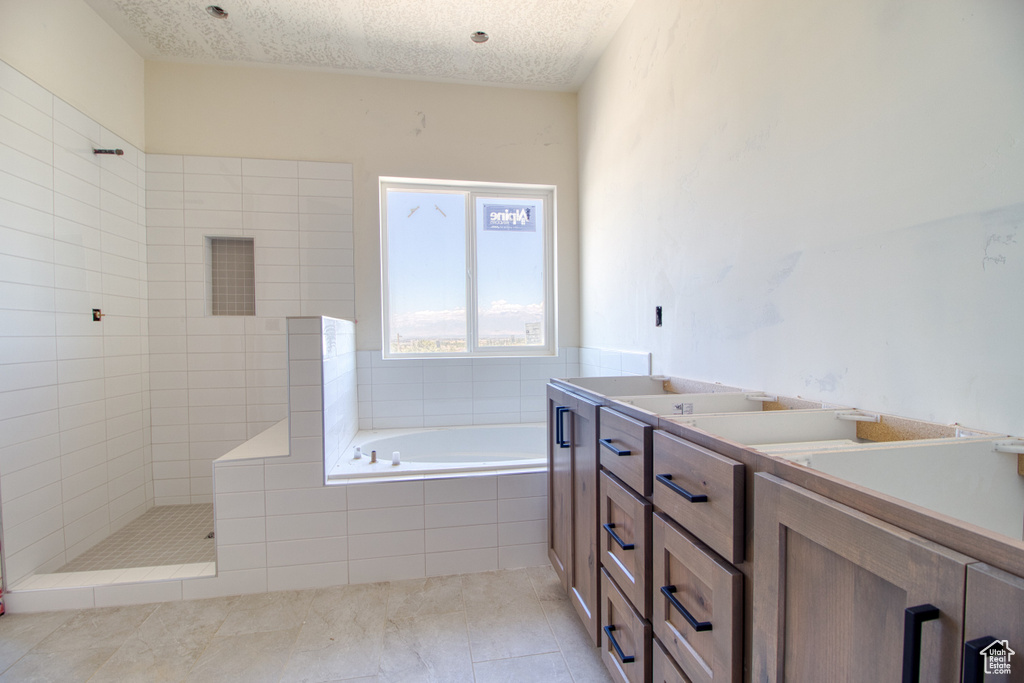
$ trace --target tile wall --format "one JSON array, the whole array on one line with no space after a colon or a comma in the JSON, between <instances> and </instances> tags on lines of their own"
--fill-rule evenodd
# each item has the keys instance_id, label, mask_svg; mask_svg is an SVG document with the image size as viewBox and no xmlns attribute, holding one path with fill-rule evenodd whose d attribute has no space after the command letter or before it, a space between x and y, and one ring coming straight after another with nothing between
<instances>
[{"instance_id":1,"label":"tile wall","mask_svg":"<svg viewBox=\"0 0 1024 683\"><path fill-rule=\"evenodd\" d=\"M146 155L0 61L0 310L0 483L7 584L11 584L36 571L53 570L143 513L153 502L150 439L147 261L144 203ZM121 148L124 155L95 155L92 148ZM102 323L92 321L93 308L103 311Z\"/></svg>"},{"instance_id":2,"label":"tile wall","mask_svg":"<svg viewBox=\"0 0 1024 683\"><path fill-rule=\"evenodd\" d=\"M154 486L157 505L212 502L212 460L287 416L286 316L324 315L350 319L354 317L352 194L352 168L350 164L148 154L146 184L150 285L150 334L152 373ZM250 237L254 240L256 316L207 316L206 237Z\"/></svg>"},{"instance_id":3,"label":"tile wall","mask_svg":"<svg viewBox=\"0 0 1024 683\"><path fill-rule=\"evenodd\" d=\"M319 319L290 319L289 324L289 357L292 397L290 457L217 464L216 471L218 578L187 581L186 588L197 598L208 584L211 596L222 591L253 592L381 581L545 564L546 474L470 477L442 480L323 486L322 425L315 402L293 400L311 388L320 389L320 372L309 371L307 364L320 362L322 332ZM351 323L339 321L339 332L351 327Z\"/></svg>"},{"instance_id":4,"label":"tile wall","mask_svg":"<svg viewBox=\"0 0 1024 683\"><path fill-rule=\"evenodd\" d=\"M560 348L558 357L534 358L383 360L380 351L359 351L357 355L360 429L373 429L540 422L545 420L545 385L550 377L570 377L579 375L578 348Z\"/></svg>"},{"instance_id":5,"label":"tile wall","mask_svg":"<svg viewBox=\"0 0 1024 683\"><path fill-rule=\"evenodd\" d=\"M650 375L650 353L567 347L559 349L558 357L534 358L383 360L380 350L357 352L360 429L374 429L540 422L545 420L545 385L551 377Z\"/></svg>"},{"instance_id":6,"label":"tile wall","mask_svg":"<svg viewBox=\"0 0 1024 683\"><path fill-rule=\"evenodd\" d=\"M580 349L579 377L604 376L647 375L651 374L651 353L645 352L617 351L605 349L585 347Z\"/></svg>"},{"instance_id":7,"label":"tile wall","mask_svg":"<svg viewBox=\"0 0 1024 683\"><path fill-rule=\"evenodd\" d=\"M302 389L290 388L291 415L308 407L318 411L321 407L323 442L324 472L330 472L337 465L344 451L358 430L357 396L354 325L350 322L326 317L321 320L321 335L315 338L309 335L303 337L293 334L289 334L289 354L290 360L318 351L321 355L320 371L322 375L322 390L318 393L315 388L306 387ZM310 361L305 372L316 372L314 361ZM295 385L297 379L293 373L289 381L290 387Z\"/></svg>"}]
</instances>

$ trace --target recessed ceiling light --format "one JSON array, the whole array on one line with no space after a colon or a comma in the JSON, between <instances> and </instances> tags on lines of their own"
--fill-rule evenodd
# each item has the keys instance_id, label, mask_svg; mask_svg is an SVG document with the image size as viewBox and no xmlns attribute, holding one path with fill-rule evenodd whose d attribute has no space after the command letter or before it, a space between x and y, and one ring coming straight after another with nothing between
<instances>
[{"instance_id":1,"label":"recessed ceiling light","mask_svg":"<svg viewBox=\"0 0 1024 683\"><path fill-rule=\"evenodd\" d=\"M222 7L215 5L211 5L206 7L206 11L212 16L216 18L223 19L228 18L228 13Z\"/></svg>"},{"instance_id":2,"label":"recessed ceiling light","mask_svg":"<svg viewBox=\"0 0 1024 683\"><path fill-rule=\"evenodd\" d=\"M487 42L489 38L488 34L482 31L477 31L472 33L470 37L473 42L478 44L482 43Z\"/></svg>"}]
</instances>

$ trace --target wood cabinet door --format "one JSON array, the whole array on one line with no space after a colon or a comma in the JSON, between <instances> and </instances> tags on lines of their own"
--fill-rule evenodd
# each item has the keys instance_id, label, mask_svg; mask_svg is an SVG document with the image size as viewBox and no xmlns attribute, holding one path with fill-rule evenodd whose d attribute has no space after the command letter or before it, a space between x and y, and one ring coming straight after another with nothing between
<instances>
[{"instance_id":1,"label":"wood cabinet door","mask_svg":"<svg viewBox=\"0 0 1024 683\"><path fill-rule=\"evenodd\" d=\"M981 683L985 681L1005 683L1024 683L1024 579L982 563L968 566L964 631L964 683Z\"/></svg>"},{"instance_id":2,"label":"wood cabinet door","mask_svg":"<svg viewBox=\"0 0 1024 683\"><path fill-rule=\"evenodd\" d=\"M547 453L548 459L548 523L547 534L548 556L564 590L568 590L568 578L571 571L572 505L572 457L571 440L565 432L571 427L571 406L575 401L570 395L549 385L547 389L548 423Z\"/></svg>"},{"instance_id":3,"label":"wood cabinet door","mask_svg":"<svg viewBox=\"0 0 1024 683\"><path fill-rule=\"evenodd\" d=\"M595 645L599 643L601 630L599 593L600 589L598 532L599 507L599 469L597 448L598 430L598 404L576 396L571 418L572 484L572 511L571 540L572 556L568 579L569 598Z\"/></svg>"},{"instance_id":4,"label":"wood cabinet door","mask_svg":"<svg viewBox=\"0 0 1024 683\"><path fill-rule=\"evenodd\" d=\"M906 531L767 474L755 475L755 531L754 554L752 674L753 681L862 681L874 683L911 680L953 682L959 680L966 569L971 559ZM936 617L908 629L908 613ZM921 608L925 604L935 607L935 613ZM920 648L915 658L913 645L916 640ZM904 666L910 667L909 677L904 675Z\"/></svg>"}]
</instances>

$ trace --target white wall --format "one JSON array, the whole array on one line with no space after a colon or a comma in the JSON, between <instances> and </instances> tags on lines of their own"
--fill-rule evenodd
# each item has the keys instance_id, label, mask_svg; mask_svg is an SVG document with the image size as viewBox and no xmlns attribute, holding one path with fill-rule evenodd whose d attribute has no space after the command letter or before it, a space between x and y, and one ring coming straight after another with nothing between
<instances>
[{"instance_id":1,"label":"white wall","mask_svg":"<svg viewBox=\"0 0 1024 683\"><path fill-rule=\"evenodd\" d=\"M147 62L146 67L146 151L160 153L351 162L353 166L357 343L359 350L381 349L379 218L379 176L387 176L557 185L558 346L578 346L577 188L576 103L575 94L421 82L286 69Z\"/></svg>"},{"instance_id":2,"label":"white wall","mask_svg":"<svg viewBox=\"0 0 1024 683\"><path fill-rule=\"evenodd\" d=\"M35 570L54 570L145 511L153 502L150 440L147 273L143 200L145 157L140 151L8 65L0 61L0 310L0 498L2 502L5 579L9 585ZM93 147L123 148L124 156L95 156ZM92 308L103 310L102 322L92 321Z\"/></svg>"},{"instance_id":3,"label":"white wall","mask_svg":"<svg viewBox=\"0 0 1024 683\"><path fill-rule=\"evenodd\" d=\"M352 170L350 164L151 154L147 158L147 203L153 415L153 475L157 505L213 502L212 461L287 416L286 316L354 317L352 226ZM205 241L207 237L253 237L255 254L256 316L207 316Z\"/></svg>"},{"instance_id":4,"label":"white wall","mask_svg":"<svg viewBox=\"0 0 1024 683\"><path fill-rule=\"evenodd\" d=\"M144 63L142 58L82 0L0 0L0 58L63 100L100 123L138 148L142 148L145 141Z\"/></svg>"},{"instance_id":5,"label":"white wall","mask_svg":"<svg viewBox=\"0 0 1024 683\"><path fill-rule=\"evenodd\" d=\"M1023 363L1018 344L1024 329L1024 251L1024 87L1024 4L1010 0L940 0L924 4L882 0L851 3L640 0L580 92L581 346L652 351L655 372L717 381L1011 433L1024 433ZM664 327L654 328L654 306L664 305Z\"/></svg>"}]
</instances>

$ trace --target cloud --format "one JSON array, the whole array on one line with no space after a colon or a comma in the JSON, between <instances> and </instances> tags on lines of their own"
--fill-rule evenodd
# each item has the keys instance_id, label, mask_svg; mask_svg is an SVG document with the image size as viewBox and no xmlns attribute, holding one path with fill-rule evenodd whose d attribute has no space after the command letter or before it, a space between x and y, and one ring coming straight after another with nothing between
<instances>
[{"instance_id":1,"label":"cloud","mask_svg":"<svg viewBox=\"0 0 1024 683\"><path fill-rule=\"evenodd\" d=\"M423 310L399 314L392 317L391 330L393 336L396 332L407 338L425 337L430 338L457 336L463 334L467 311L463 307L457 309ZM524 335L526 323L544 322L544 303L522 304L511 303L504 300L495 300L479 312L480 331L482 335Z\"/></svg>"}]
</instances>

